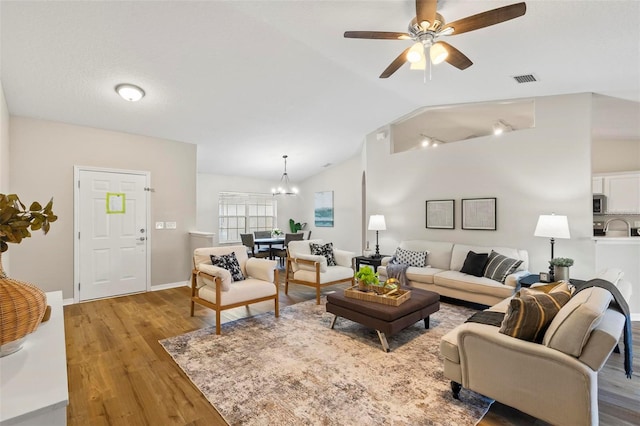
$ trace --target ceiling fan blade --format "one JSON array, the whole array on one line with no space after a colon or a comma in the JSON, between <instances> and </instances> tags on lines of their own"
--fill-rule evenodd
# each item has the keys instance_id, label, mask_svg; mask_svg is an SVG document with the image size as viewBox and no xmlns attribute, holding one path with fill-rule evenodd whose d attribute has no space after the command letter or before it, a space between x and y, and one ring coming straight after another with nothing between
<instances>
[{"instance_id":1,"label":"ceiling fan blade","mask_svg":"<svg viewBox=\"0 0 640 426\"><path fill-rule=\"evenodd\" d=\"M500 23L522 16L526 13L526 4L522 2L484 12L474 15L446 24L443 31L449 28L453 28L453 35L459 34L479 29Z\"/></svg>"},{"instance_id":2,"label":"ceiling fan blade","mask_svg":"<svg viewBox=\"0 0 640 426\"><path fill-rule=\"evenodd\" d=\"M401 32L390 32L368 31L347 31L343 34L345 38L375 39L401 40L405 40L411 38L409 34Z\"/></svg>"},{"instance_id":3,"label":"ceiling fan blade","mask_svg":"<svg viewBox=\"0 0 640 426\"><path fill-rule=\"evenodd\" d=\"M378 78L387 78L400 68L407 60L406 56L411 47L409 47L402 52L383 72Z\"/></svg>"},{"instance_id":4,"label":"ceiling fan blade","mask_svg":"<svg viewBox=\"0 0 640 426\"><path fill-rule=\"evenodd\" d=\"M437 4L437 0L416 0L416 20L419 25L423 22L428 22L428 25L422 27L426 30L430 26L434 23L436 15Z\"/></svg>"},{"instance_id":5,"label":"ceiling fan blade","mask_svg":"<svg viewBox=\"0 0 640 426\"><path fill-rule=\"evenodd\" d=\"M443 41L438 41L436 44L442 45L448 53L448 55L445 59L445 61L459 69L463 70L471 66L473 63L469 58L456 48L447 43Z\"/></svg>"}]
</instances>

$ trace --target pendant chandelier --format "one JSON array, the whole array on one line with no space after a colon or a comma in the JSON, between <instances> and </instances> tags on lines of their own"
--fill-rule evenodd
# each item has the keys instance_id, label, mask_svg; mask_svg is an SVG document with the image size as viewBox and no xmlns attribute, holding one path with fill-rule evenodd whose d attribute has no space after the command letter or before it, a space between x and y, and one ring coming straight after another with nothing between
<instances>
[{"instance_id":1,"label":"pendant chandelier","mask_svg":"<svg viewBox=\"0 0 640 426\"><path fill-rule=\"evenodd\" d=\"M284 163L284 172L280 180L280 185L276 188L272 188L272 195L283 195L294 196L298 194L298 189L292 186L290 183L287 171L287 161L288 155L283 155Z\"/></svg>"}]
</instances>

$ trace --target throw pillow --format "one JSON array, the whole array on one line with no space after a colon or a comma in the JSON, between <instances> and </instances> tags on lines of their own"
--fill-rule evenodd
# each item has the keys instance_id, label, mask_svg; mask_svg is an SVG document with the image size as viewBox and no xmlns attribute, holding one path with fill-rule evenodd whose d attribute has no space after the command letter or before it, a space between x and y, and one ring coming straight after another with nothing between
<instances>
[{"instance_id":1,"label":"throw pillow","mask_svg":"<svg viewBox=\"0 0 640 426\"><path fill-rule=\"evenodd\" d=\"M535 342L541 342L547 328L553 319L560 310L569 300L571 296L567 287L558 286L558 288L546 293L528 289L524 289L520 290L519 294L513 297L510 302L499 332L520 339Z\"/></svg>"},{"instance_id":2,"label":"throw pillow","mask_svg":"<svg viewBox=\"0 0 640 426\"><path fill-rule=\"evenodd\" d=\"M417 267L426 267L426 259L429 251L416 251L406 250L399 247L396 250L395 256L398 263L406 264L410 266Z\"/></svg>"},{"instance_id":3,"label":"throw pillow","mask_svg":"<svg viewBox=\"0 0 640 426\"><path fill-rule=\"evenodd\" d=\"M234 252L223 255L210 255L212 264L216 266L220 267L229 271L231 275L233 281L240 281L245 279L236 256Z\"/></svg>"},{"instance_id":4,"label":"throw pillow","mask_svg":"<svg viewBox=\"0 0 640 426\"><path fill-rule=\"evenodd\" d=\"M325 257L327 261L327 266L336 266L337 264L334 257L333 248L333 244L330 242L323 245L322 244L310 243L310 250L312 255L320 255Z\"/></svg>"},{"instance_id":5,"label":"throw pillow","mask_svg":"<svg viewBox=\"0 0 640 426\"><path fill-rule=\"evenodd\" d=\"M488 260L488 253L476 253L472 251L469 251L466 258L462 268L460 272L472 275L479 277L482 277L484 272L485 266Z\"/></svg>"},{"instance_id":6,"label":"throw pillow","mask_svg":"<svg viewBox=\"0 0 640 426\"><path fill-rule=\"evenodd\" d=\"M493 280L503 283L505 282L507 276L516 271L518 267L522 264L522 260L516 260L505 256L492 250L487 262L484 273L484 276Z\"/></svg>"}]
</instances>

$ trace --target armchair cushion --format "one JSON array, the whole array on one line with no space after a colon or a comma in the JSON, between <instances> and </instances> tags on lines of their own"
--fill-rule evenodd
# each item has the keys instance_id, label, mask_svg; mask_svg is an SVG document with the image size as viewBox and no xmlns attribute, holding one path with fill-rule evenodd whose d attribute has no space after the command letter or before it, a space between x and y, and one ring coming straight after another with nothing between
<instances>
[{"instance_id":1,"label":"armchair cushion","mask_svg":"<svg viewBox=\"0 0 640 426\"><path fill-rule=\"evenodd\" d=\"M337 249L334 247L333 251L335 259L337 265L351 268L353 259L355 257L355 253L350 251Z\"/></svg>"},{"instance_id":2,"label":"armchair cushion","mask_svg":"<svg viewBox=\"0 0 640 426\"><path fill-rule=\"evenodd\" d=\"M353 277L353 271L350 267L336 266L328 267L325 272L320 274L320 284L336 281L349 279ZM294 273L294 278L297 280L312 282L316 281L315 271L303 270L302 269Z\"/></svg>"},{"instance_id":3,"label":"armchair cushion","mask_svg":"<svg viewBox=\"0 0 640 426\"><path fill-rule=\"evenodd\" d=\"M246 271L248 276L256 279L270 282L274 282L274 273L277 263L275 260L271 260L254 258L249 258L245 265Z\"/></svg>"},{"instance_id":4,"label":"armchair cushion","mask_svg":"<svg viewBox=\"0 0 640 426\"><path fill-rule=\"evenodd\" d=\"M221 292L220 306L224 306L236 304L244 302L248 300L272 296L278 292L275 284L252 278L249 278L235 283L230 287L229 291ZM206 285L198 290L199 297L216 305L216 291L215 286Z\"/></svg>"},{"instance_id":5,"label":"armchair cushion","mask_svg":"<svg viewBox=\"0 0 640 426\"><path fill-rule=\"evenodd\" d=\"M230 272L233 281L240 281L245 279L241 269L238 261L234 252L230 252L232 253L217 255L212 254L210 257L212 265L220 267Z\"/></svg>"},{"instance_id":6,"label":"armchair cushion","mask_svg":"<svg viewBox=\"0 0 640 426\"><path fill-rule=\"evenodd\" d=\"M309 243L310 249L312 255L320 255L325 257L327 262L327 266L336 266L336 261L334 255L333 244L330 242L323 245L324 244Z\"/></svg>"},{"instance_id":7,"label":"armchair cushion","mask_svg":"<svg viewBox=\"0 0 640 426\"><path fill-rule=\"evenodd\" d=\"M327 258L321 255L303 254L299 254L295 257L298 259L307 260L320 263L320 272L323 273L327 271ZM293 271L302 270L315 272L315 266L310 264L302 263L294 263L298 267Z\"/></svg>"},{"instance_id":8,"label":"armchair cushion","mask_svg":"<svg viewBox=\"0 0 640 426\"><path fill-rule=\"evenodd\" d=\"M227 270L221 267L205 263L201 263L195 266L198 271L199 271L212 276L220 278L222 286L222 291L229 291L231 286L232 280L231 273ZM215 282L208 277L200 275L198 275L197 280L197 287L199 288L206 285L212 286L215 290Z\"/></svg>"}]
</instances>

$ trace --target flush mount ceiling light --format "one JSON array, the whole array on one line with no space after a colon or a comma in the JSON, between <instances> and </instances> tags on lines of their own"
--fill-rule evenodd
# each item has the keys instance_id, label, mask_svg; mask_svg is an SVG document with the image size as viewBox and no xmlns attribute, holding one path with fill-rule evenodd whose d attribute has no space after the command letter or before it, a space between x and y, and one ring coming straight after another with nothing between
<instances>
[{"instance_id":1,"label":"flush mount ceiling light","mask_svg":"<svg viewBox=\"0 0 640 426\"><path fill-rule=\"evenodd\" d=\"M120 84L115 87L115 91L124 99L131 102L135 102L141 100L145 95L144 90L137 86L130 84Z\"/></svg>"},{"instance_id":2,"label":"flush mount ceiling light","mask_svg":"<svg viewBox=\"0 0 640 426\"><path fill-rule=\"evenodd\" d=\"M287 170L287 161L288 155L283 155L284 163L284 172L280 180L280 185L276 188L272 188L272 195L283 195L294 196L298 194L298 189L291 186L288 175Z\"/></svg>"},{"instance_id":3,"label":"flush mount ceiling light","mask_svg":"<svg viewBox=\"0 0 640 426\"><path fill-rule=\"evenodd\" d=\"M421 141L421 145L423 148L432 147L434 148L445 142L441 141L429 136L423 134L419 135L422 137Z\"/></svg>"},{"instance_id":4,"label":"flush mount ceiling light","mask_svg":"<svg viewBox=\"0 0 640 426\"><path fill-rule=\"evenodd\" d=\"M494 135L499 135L505 132L508 132L513 130L512 126L511 126L502 120L498 120L497 122L492 125Z\"/></svg>"}]
</instances>

